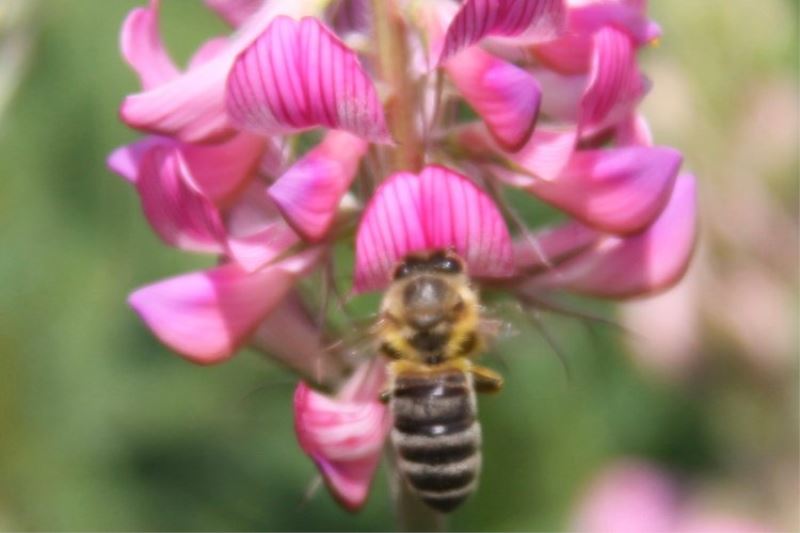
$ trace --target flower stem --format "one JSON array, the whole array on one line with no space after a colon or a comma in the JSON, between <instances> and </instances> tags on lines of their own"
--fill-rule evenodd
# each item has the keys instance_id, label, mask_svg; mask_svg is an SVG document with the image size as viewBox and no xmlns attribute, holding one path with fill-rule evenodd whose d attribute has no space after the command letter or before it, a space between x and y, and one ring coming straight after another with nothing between
<instances>
[{"instance_id":1,"label":"flower stem","mask_svg":"<svg viewBox=\"0 0 800 533\"><path fill-rule=\"evenodd\" d=\"M386 106L389 128L396 144L392 151L392 170L407 170L415 172L421 168L423 161L423 152L415 121L417 114L417 91L415 85L408 73L409 55L403 18L398 14L396 3L392 0L372 0L374 25L378 49L378 61L381 78L389 85L390 93Z\"/></svg>"}]
</instances>

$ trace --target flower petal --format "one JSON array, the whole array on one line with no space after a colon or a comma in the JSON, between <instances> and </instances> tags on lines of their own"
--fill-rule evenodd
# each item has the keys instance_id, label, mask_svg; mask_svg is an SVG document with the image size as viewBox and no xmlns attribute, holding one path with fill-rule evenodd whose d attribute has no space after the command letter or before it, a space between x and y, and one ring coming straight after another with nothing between
<instances>
[{"instance_id":1,"label":"flower petal","mask_svg":"<svg viewBox=\"0 0 800 533\"><path fill-rule=\"evenodd\" d=\"M227 81L227 109L234 122L246 129L265 134L287 133L301 131L320 126L344 130L374 142L390 142L381 103L369 77L360 64L357 55L316 19L309 16L298 22L287 17L276 17L262 35L236 59Z\"/></svg>"},{"instance_id":2,"label":"flower petal","mask_svg":"<svg viewBox=\"0 0 800 533\"><path fill-rule=\"evenodd\" d=\"M233 27L238 27L257 12L266 0L204 0L205 5L214 11L229 24Z\"/></svg>"},{"instance_id":3,"label":"flower petal","mask_svg":"<svg viewBox=\"0 0 800 533\"><path fill-rule=\"evenodd\" d=\"M193 362L204 364L219 362L231 356L266 315L279 304L298 278L306 274L316 263L321 249L314 248L252 273L248 273L232 263L208 270L181 275L140 288L130 295L129 302L156 336L167 346Z\"/></svg>"},{"instance_id":4,"label":"flower petal","mask_svg":"<svg viewBox=\"0 0 800 533\"><path fill-rule=\"evenodd\" d=\"M485 122L495 139L506 151L516 152L530 139L537 118L541 96L539 84L532 75L512 64L499 59L477 48L472 48L451 59L446 66L449 77L468 103L472 106Z\"/></svg>"},{"instance_id":5,"label":"flower petal","mask_svg":"<svg viewBox=\"0 0 800 533\"><path fill-rule=\"evenodd\" d=\"M302 241L294 230L288 225L263 185L253 184L245 192L229 213L227 221L227 253L244 269L251 272L257 270L274 260Z\"/></svg>"},{"instance_id":6,"label":"flower petal","mask_svg":"<svg viewBox=\"0 0 800 533\"><path fill-rule=\"evenodd\" d=\"M505 222L490 197L467 178L447 168L435 165L424 168L419 176L401 172L390 176L375 193L360 222L356 240L356 258L355 287L357 291L375 290L389 282L391 269L408 253L421 250L453 249L464 258L473 276L494 278L507 276L513 273L513 263L511 241Z\"/></svg>"},{"instance_id":7,"label":"flower petal","mask_svg":"<svg viewBox=\"0 0 800 533\"><path fill-rule=\"evenodd\" d=\"M514 240L514 257L517 268L520 275L530 275L553 267L585 251L597 243L601 236L597 231L577 222L568 222L568 223L542 230L530 235L519 237Z\"/></svg>"},{"instance_id":8,"label":"flower petal","mask_svg":"<svg viewBox=\"0 0 800 533\"><path fill-rule=\"evenodd\" d=\"M185 142L204 142L223 138L232 134L232 126L229 122L225 106L225 89L226 77L237 54L250 45L277 15L300 16L316 12L317 7L312 0L298 0L291 2L267 2L230 37L228 46L213 57L167 83L143 92L127 96L120 107L120 116L125 123L134 128L175 137Z\"/></svg>"},{"instance_id":9,"label":"flower petal","mask_svg":"<svg viewBox=\"0 0 800 533\"><path fill-rule=\"evenodd\" d=\"M643 96L647 88L637 66L633 42L627 34L614 28L606 26L593 35L593 52L588 82L581 101L580 123L583 131L588 134L598 131L621 120L629 115L635 105Z\"/></svg>"},{"instance_id":10,"label":"flower petal","mask_svg":"<svg viewBox=\"0 0 800 533\"><path fill-rule=\"evenodd\" d=\"M641 230L655 219L667 203L683 158L678 151L668 148L627 147L614 149L577 151L559 176L551 181L531 179L526 188L531 193L587 224L601 230L616 234L633 233Z\"/></svg>"},{"instance_id":11,"label":"flower petal","mask_svg":"<svg viewBox=\"0 0 800 533\"><path fill-rule=\"evenodd\" d=\"M154 146L161 144L168 143L171 141L154 136L148 136L129 144L121 146L113 150L107 159L107 165L110 170L116 173L131 183L135 183L139 170L139 166L142 156Z\"/></svg>"},{"instance_id":12,"label":"flower petal","mask_svg":"<svg viewBox=\"0 0 800 533\"><path fill-rule=\"evenodd\" d=\"M569 9L569 27L573 32L586 34L593 33L604 26L609 25L627 33L637 45L644 45L652 42L660 37L661 31L660 26L646 17L646 4L638 0L616 0L603 2L594 2Z\"/></svg>"},{"instance_id":13,"label":"flower petal","mask_svg":"<svg viewBox=\"0 0 800 533\"><path fill-rule=\"evenodd\" d=\"M383 363L376 359L363 364L344 388L357 389L362 399L332 398L316 392L301 382L296 390L294 398L295 426L298 440L302 448L315 462L334 496L348 509L354 510L360 507L366 499L371 481L380 459L383 444L391 426L391 419L384 404L377 400L380 389L373 386L376 382L380 388L385 378L377 380L368 374L383 378Z\"/></svg>"},{"instance_id":14,"label":"flower petal","mask_svg":"<svg viewBox=\"0 0 800 533\"><path fill-rule=\"evenodd\" d=\"M120 46L123 57L126 61L138 75L144 89L149 89L170 81L180 74L165 49L159 33L158 20L159 0L151 0L149 6L145 8L136 8L129 13L123 24L120 37Z\"/></svg>"},{"instance_id":15,"label":"flower petal","mask_svg":"<svg viewBox=\"0 0 800 533\"><path fill-rule=\"evenodd\" d=\"M185 144L181 146L180 155L186 178L194 188L217 204L223 204L242 189L259 165L266 143L264 138L246 132L242 132L219 144Z\"/></svg>"},{"instance_id":16,"label":"flower petal","mask_svg":"<svg viewBox=\"0 0 800 533\"><path fill-rule=\"evenodd\" d=\"M219 253L223 250L221 244L224 233L224 229L219 211L208 199L191 189L184 180L177 147L155 146L142 156L135 184L140 196L143 211L152 228L165 243L187 250L200 252Z\"/></svg>"},{"instance_id":17,"label":"flower petal","mask_svg":"<svg viewBox=\"0 0 800 533\"><path fill-rule=\"evenodd\" d=\"M356 174L360 160L368 148L366 141L345 132L332 131L328 133L323 141L290 168L269 189L269 194L281 210L286 219L301 235L310 240L317 240L327 232L335 217L339 203Z\"/></svg>"},{"instance_id":18,"label":"flower petal","mask_svg":"<svg viewBox=\"0 0 800 533\"><path fill-rule=\"evenodd\" d=\"M527 287L531 290L544 286L561 288L593 296L618 298L642 295L664 290L680 280L688 266L694 247L696 235L696 179L690 175L681 175L676 181L670 201L656 221L642 233L627 237L610 237L601 242L595 249L566 262L561 266L531 280Z\"/></svg>"},{"instance_id":19,"label":"flower petal","mask_svg":"<svg viewBox=\"0 0 800 533\"><path fill-rule=\"evenodd\" d=\"M560 33L565 22L565 11L564 0L466 0L448 27L438 64L441 64L458 51L473 44L488 36L517 37L527 41L548 40Z\"/></svg>"}]
</instances>

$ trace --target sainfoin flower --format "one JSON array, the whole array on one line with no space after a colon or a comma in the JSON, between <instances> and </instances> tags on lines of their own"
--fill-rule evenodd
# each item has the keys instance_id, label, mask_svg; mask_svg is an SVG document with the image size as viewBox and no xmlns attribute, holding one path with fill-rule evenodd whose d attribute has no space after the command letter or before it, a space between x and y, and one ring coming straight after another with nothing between
<instances>
[{"instance_id":1,"label":"sainfoin flower","mask_svg":"<svg viewBox=\"0 0 800 533\"><path fill-rule=\"evenodd\" d=\"M108 165L136 188L147 221L165 245L211 255L214 267L180 275L134 290L128 301L152 332L173 351L198 364L219 363L250 343L296 369L304 378L294 396L296 427L301 448L314 460L335 498L352 510L364 504L391 420L378 396L385 380L383 362L373 357L351 369L339 352L328 350L326 321L311 320L310 274L321 271L330 282L334 255L355 251L352 293L382 290L398 260L414 251L448 249L462 256L475 282L532 306L564 291L605 298L631 297L665 289L680 279L688 264L695 239L695 178L680 172L683 157L674 149L654 145L644 118L636 111L650 84L638 68L637 52L659 37L659 27L647 18L645 0L432 0L424 2L337 0L208 0L206 4L236 28L233 34L205 41L183 70L174 63L163 46L158 27L158 0L130 12L120 32L123 57L140 78L141 91L123 99L120 119L147 136L112 152ZM563 220L546 228L523 228L502 201L512 189L564 212ZM335 392L329 396L311 385L323 385Z\"/></svg>"}]
</instances>

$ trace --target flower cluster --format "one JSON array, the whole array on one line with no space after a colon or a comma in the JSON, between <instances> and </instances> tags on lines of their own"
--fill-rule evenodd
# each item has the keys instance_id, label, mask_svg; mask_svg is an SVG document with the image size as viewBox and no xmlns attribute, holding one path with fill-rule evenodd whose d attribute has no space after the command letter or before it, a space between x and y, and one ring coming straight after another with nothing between
<instances>
[{"instance_id":1,"label":"flower cluster","mask_svg":"<svg viewBox=\"0 0 800 533\"><path fill-rule=\"evenodd\" d=\"M637 51L659 37L659 27L647 18L645 0L376 0L205 0L236 29L230 36L210 38L181 70L165 51L158 28L159 0L130 12L121 31L122 56L141 79L142 91L125 97L120 110L122 121L148 135L111 153L108 165L136 188L147 221L166 245L217 257L219 266L178 276L139 288L129 302L161 342L193 362L208 364L227 360L245 343L254 343L307 376L321 376L338 391L325 396L301 382L294 397L299 443L317 465L333 494L349 509L363 504L390 422L377 394L384 381L382 362L373 358L342 379L343 362L325 351L320 324L312 319L298 287L315 270L329 271L332 248L355 244L354 292L385 288L392 267L410 251L451 248L466 260L471 276L531 305L557 290L616 299L665 289L681 277L691 256L695 235L695 179L679 172L682 156L673 149L655 146L637 107L649 87L637 64ZM566 222L545 228L509 230L505 220L517 220L501 201L506 188L517 189L564 212Z\"/></svg>"}]
</instances>

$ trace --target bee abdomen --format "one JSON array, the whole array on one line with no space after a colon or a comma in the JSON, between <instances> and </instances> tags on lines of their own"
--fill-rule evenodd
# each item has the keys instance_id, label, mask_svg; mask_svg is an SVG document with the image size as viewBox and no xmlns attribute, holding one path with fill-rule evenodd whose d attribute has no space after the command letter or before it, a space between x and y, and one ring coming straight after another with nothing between
<instances>
[{"instance_id":1,"label":"bee abdomen","mask_svg":"<svg viewBox=\"0 0 800 533\"><path fill-rule=\"evenodd\" d=\"M398 468L410 487L430 506L443 512L451 511L466 499L475 489L479 476L481 461L481 430L477 421L474 394L468 376L462 373L448 373L425 377L398 377L395 381L395 388L392 403L395 425L391 435L398 457Z\"/></svg>"}]
</instances>

